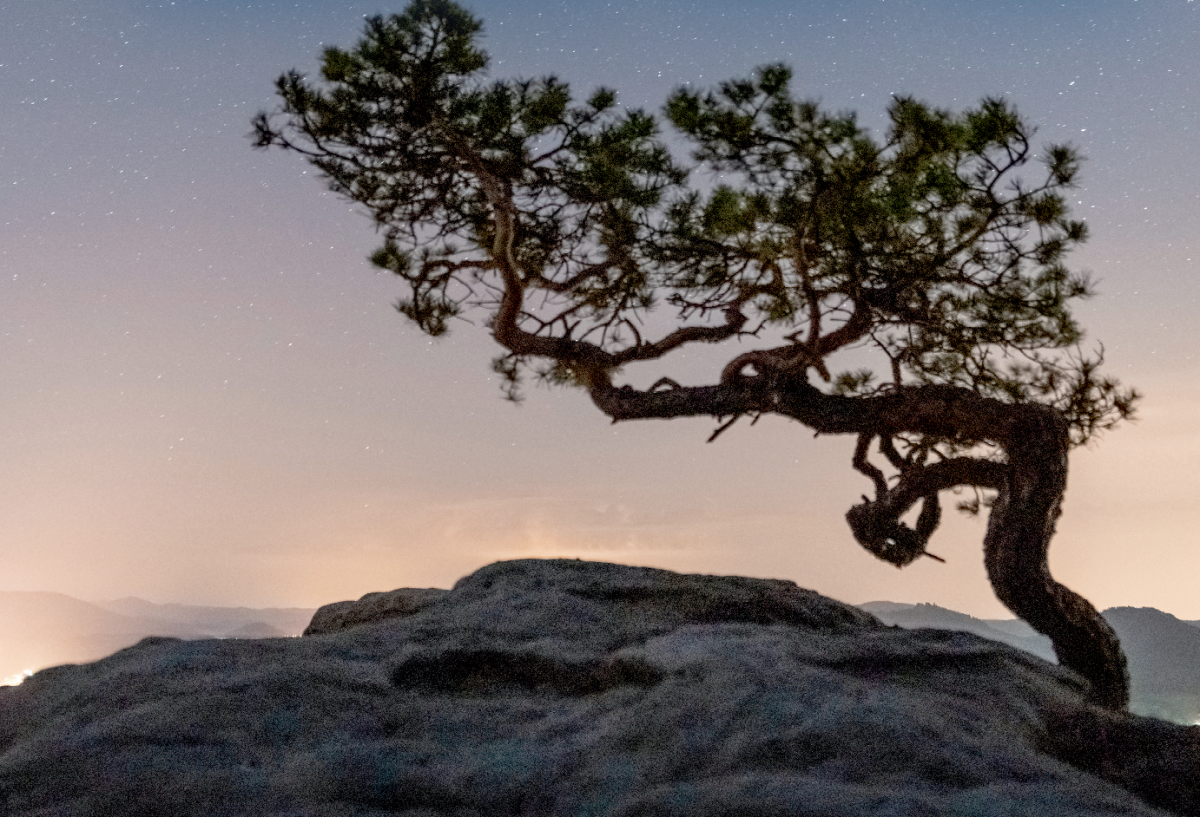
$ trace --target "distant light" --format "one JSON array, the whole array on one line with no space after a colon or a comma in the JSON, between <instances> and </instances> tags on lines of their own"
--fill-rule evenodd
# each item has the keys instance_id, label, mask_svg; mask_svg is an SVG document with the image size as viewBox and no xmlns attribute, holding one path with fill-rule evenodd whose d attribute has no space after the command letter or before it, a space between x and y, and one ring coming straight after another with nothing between
<instances>
[{"instance_id":1,"label":"distant light","mask_svg":"<svg viewBox=\"0 0 1200 817\"><path fill-rule=\"evenodd\" d=\"M21 684L25 679L33 674L33 670L27 669L21 672L6 678L0 685L13 686Z\"/></svg>"}]
</instances>

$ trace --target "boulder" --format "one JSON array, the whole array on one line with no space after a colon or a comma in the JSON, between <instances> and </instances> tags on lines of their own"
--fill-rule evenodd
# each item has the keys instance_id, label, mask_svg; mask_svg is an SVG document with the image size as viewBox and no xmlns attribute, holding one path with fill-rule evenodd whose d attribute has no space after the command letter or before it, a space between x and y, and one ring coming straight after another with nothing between
<instances>
[{"instance_id":1,"label":"boulder","mask_svg":"<svg viewBox=\"0 0 1200 817\"><path fill-rule=\"evenodd\" d=\"M433 588L401 588L392 591L368 593L357 601L344 601L327 604L317 609L303 635L313 635L334 632L356 626L396 617L411 615L444 596L449 590Z\"/></svg>"},{"instance_id":2,"label":"boulder","mask_svg":"<svg viewBox=\"0 0 1200 817\"><path fill-rule=\"evenodd\" d=\"M1085 681L1032 655L964 632L890 629L869 614L782 581L675 574L667 571L570 560L519 560L486 566L418 610L300 638L190 641L153 638L91 664L51 668L0 692L0 815L231 815L464 817L480 815L690 815L1151 815L1200 813L1200 743L1196 729L1096 709L1085 701Z\"/></svg>"}]
</instances>

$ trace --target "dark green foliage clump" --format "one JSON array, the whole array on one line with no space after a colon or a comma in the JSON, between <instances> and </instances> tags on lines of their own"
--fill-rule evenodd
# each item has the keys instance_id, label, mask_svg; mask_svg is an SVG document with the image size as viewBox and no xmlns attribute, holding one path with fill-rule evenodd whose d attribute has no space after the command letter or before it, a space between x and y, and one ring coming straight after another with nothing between
<instances>
[{"instance_id":1,"label":"dark green foliage clump","mask_svg":"<svg viewBox=\"0 0 1200 817\"><path fill-rule=\"evenodd\" d=\"M1078 443L1130 413L1134 395L1095 373L1099 360L1080 351L1081 332L1069 304L1093 293L1089 279L1063 265L1066 252L1086 238L1086 224L1071 218L1064 194L1074 184L1081 160L1069 145L1049 145L1035 158L1031 129L1005 100L992 98L961 114L935 109L910 98L895 98L889 110L891 129L880 143L847 114L832 114L793 96L789 68L773 64L707 92L679 89L663 111L700 164L692 171L671 156L653 114L618 108L614 91L601 88L580 104L558 78L488 81L478 19L447 0L416 0L401 15L369 18L364 39L352 50L326 48L319 87L292 71L278 81L284 125L265 113L256 120L257 143L298 150L323 172L334 190L362 204L382 228L385 243L371 261L403 277L412 290L397 308L432 336L445 332L450 319L475 313L493 319L503 297L493 213L498 195L517 215L511 250L522 298L517 327L536 336L583 342L603 354L583 355L578 344L547 357L512 348L498 367L513 384L527 366L560 381L586 383L620 363L656 358L685 344L657 350L643 335L672 309L680 322L716 329L738 311L738 330L694 339L708 342L746 335L787 338L821 361L840 350L869 347L879 362L831 376L839 394L863 395L908 384L952 383L1004 401L1047 401L1068 413ZM1033 168L1031 182L1016 174Z\"/></svg>"}]
</instances>

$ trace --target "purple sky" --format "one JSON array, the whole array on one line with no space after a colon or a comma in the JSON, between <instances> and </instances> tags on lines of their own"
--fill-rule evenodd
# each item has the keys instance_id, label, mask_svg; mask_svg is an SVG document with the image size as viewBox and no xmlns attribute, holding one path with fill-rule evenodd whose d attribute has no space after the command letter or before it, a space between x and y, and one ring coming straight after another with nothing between
<instances>
[{"instance_id":1,"label":"purple sky","mask_svg":"<svg viewBox=\"0 0 1200 817\"><path fill-rule=\"evenodd\" d=\"M390 308L401 288L364 261L378 240L368 219L326 191L296 156L252 151L246 135L255 112L274 107L273 80L287 68L315 71L322 44L353 45L366 15L402 8L348 0L41 0L8 4L0 34L0 451L0 590L56 590L92 600L137 595L156 601L253 605L314 605L400 586L445 586L488 561L525 556L574 556L675 569L786 578L846 601L931 601L978 615L1004 616L981 570L983 523L950 514L929 547L949 564L923 560L903 572L876 560L853 543L842 514L870 484L851 469L852 439L820 438L777 418L736 426L710 446L707 420L610 425L581 392L533 390L519 409L504 402L488 364L496 349L481 327L456 326L451 337L432 343ZM1078 310L1092 340L1104 342L1111 372L1146 392L1141 419L1075 454L1065 510L1050 556L1055 575L1099 606L1156 606L1183 618L1200 619L1200 502L1200 363L1196 358L1200 257L1200 4L1187 0L1106 0L1078 3L882 0L716 3L487 2L467 3L484 21L494 76L557 74L583 95L600 83L618 89L622 103L655 109L678 83L711 84L775 60L795 67L797 91L877 127L891 94L905 93L954 109L1003 93L1039 128L1039 142L1070 140L1088 156L1074 208L1091 226L1092 240L1071 261L1098 276L1101 295ZM647 384L667 371L630 372Z\"/></svg>"}]
</instances>

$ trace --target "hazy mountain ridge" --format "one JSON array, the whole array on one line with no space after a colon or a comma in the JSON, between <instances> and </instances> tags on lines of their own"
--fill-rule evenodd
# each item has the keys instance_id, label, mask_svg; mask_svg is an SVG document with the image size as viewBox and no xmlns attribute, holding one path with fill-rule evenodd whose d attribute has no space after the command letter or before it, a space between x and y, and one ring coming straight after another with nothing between
<instances>
[{"instance_id":1,"label":"hazy mountain ridge","mask_svg":"<svg viewBox=\"0 0 1200 817\"><path fill-rule=\"evenodd\" d=\"M965 631L1019 648L1052 662L1056 660L1050 640L1035 631L1026 623L1018 619L992 620L982 619L927 603L909 604L890 602L870 602L858 606L887 624L910 629L924 628Z\"/></svg>"},{"instance_id":2,"label":"hazy mountain ridge","mask_svg":"<svg viewBox=\"0 0 1200 817\"><path fill-rule=\"evenodd\" d=\"M316 608L257 608L185 605L176 603L158 604L135 597L128 597L120 600L94 603L99 607L118 614L180 624L202 633L201 637L236 637L233 633L248 628L269 629L278 632L278 636L300 635L311 619Z\"/></svg>"},{"instance_id":3,"label":"hazy mountain ridge","mask_svg":"<svg viewBox=\"0 0 1200 817\"><path fill-rule=\"evenodd\" d=\"M1127 656L1131 680L1131 711L1184 723L1200 721L1200 627L1200 623L1182 620L1155 608L1114 607L1101 612L1116 633ZM1056 661L1050 641L1021 620L983 620L930 604L906 604L883 601L857 605L887 624L909 629L921 628L965 631L1019 648L1052 662Z\"/></svg>"},{"instance_id":4,"label":"hazy mountain ridge","mask_svg":"<svg viewBox=\"0 0 1200 817\"><path fill-rule=\"evenodd\" d=\"M66 663L81 663L97 660L136 643L147 636L164 636L187 639L239 637L272 637L300 635L315 610L300 608L231 608L162 604L131 598L108 602L88 602L60 593L24 591L0 591L0 682L24 672Z\"/></svg>"}]
</instances>

